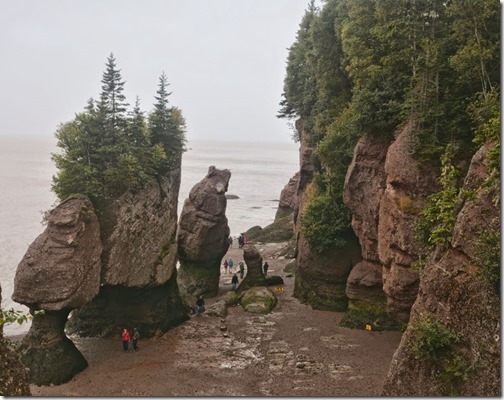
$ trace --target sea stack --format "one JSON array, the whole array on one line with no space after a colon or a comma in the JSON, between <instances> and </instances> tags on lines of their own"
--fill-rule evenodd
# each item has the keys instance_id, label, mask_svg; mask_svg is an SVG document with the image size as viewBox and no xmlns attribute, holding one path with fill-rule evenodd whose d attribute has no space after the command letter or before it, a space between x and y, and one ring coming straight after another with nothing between
<instances>
[{"instance_id":1,"label":"sea stack","mask_svg":"<svg viewBox=\"0 0 504 400\"><path fill-rule=\"evenodd\" d=\"M29 381L39 385L59 384L69 381L73 376L87 367L87 362L71 340L65 335L64 328L70 311L88 302L98 294L100 283L102 245L100 237L100 228L92 203L84 196L75 196L65 200L50 212L46 229L30 246L17 268L12 299L29 307L34 317L30 330L23 340L20 350L22 363L29 368ZM34 310L44 310L45 314L35 314Z\"/></svg>"},{"instance_id":2,"label":"sea stack","mask_svg":"<svg viewBox=\"0 0 504 400\"><path fill-rule=\"evenodd\" d=\"M177 242L178 242L178 255L180 263L180 268L178 272L178 283L181 295L186 305L192 305L200 294L206 297L216 296L218 292L221 260L229 248L229 237L230 231L225 213L227 204L226 194L231 173L228 169L220 170L214 166L210 166L206 177L194 186L189 193L189 198L185 200L179 223Z\"/></svg>"}]
</instances>

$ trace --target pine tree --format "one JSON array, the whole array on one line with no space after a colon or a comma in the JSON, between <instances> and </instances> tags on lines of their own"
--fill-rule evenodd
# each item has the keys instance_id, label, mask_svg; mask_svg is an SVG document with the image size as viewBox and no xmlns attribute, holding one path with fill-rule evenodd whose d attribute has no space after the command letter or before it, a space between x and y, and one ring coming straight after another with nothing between
<instances>
[{"instance_id":1,"label":"pine tree","mask_svg":"<svg viewBox=\"0 0 504 400\"><path fill-rule=\"evenodd\" d=\"M159 79L157 94L153 112L149 116L149 126L150 140L152 145L162 145L166 154L167 160L162 167L163 172L180 166L181 159L181 155L185 149L185 121L180 110L169 106L168 96L172 94L166 90L168 85L166 76L163 72Z\"/></svg>"}]
</instances>

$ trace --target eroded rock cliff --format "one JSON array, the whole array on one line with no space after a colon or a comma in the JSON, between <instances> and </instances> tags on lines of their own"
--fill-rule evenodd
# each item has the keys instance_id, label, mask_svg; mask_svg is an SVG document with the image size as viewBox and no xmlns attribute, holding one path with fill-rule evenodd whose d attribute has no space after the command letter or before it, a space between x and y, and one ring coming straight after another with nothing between
<instances>
[{"instance_id":1,"label":"eroded rock cliff","mask_svg":"<svg viewBox=\"0 0 504 400\"><path fill-rule=\"evenodd\" d=\"M91 301L73 312L67 327L68 331L83 336L102 336L119 335L123 327L131 329L136 326L144 337L149 337L160 331L164 331L188 318L179 295L176 279L177 248L176 243L177 215L177 202L180 183L180 169L178 168L136 192L127 192L117 199L97 202L101 226L101 236L103 244L101 283L99 294Z\"/></svg>"},{"instance_id":2,"label":"eroded rock cliff","mask_svg":"<svg viewBox=\"0 0 504 400\"><path fill-rule=\"evenodd\" d=\"M60 384L70 380L74 375L87 367L87 362L71 340L65 335L64 328L70 311L88 302L97 295L100 287L101 264L100 259L102 249L99 224L92 203L85 197L69 197L50 212L46 229L30 246L17 268L12 299L28 306L31 312L41 309L45 310L45 315L35 315L31 326L20 347L21 360L29 369L29 381L39 385Z\"/></svg>"},{"instance_id":3,"label":"eroded rock cliff","mask_svg":"<svg viewBox=\"0 0 504 400\"><path fill-rule=\"evenodd\" d=\"M226 194L231 174L229 170L220 170L211 165L206 176L190 190L188 199L186 199L181 213L177 237L180 265L178 277L178 284L185 303L189 306L193 306L198 296L202 295L206 297L215 296L218 291L220 271L220 264L229 247L229 237L230 231L225 213L227 204Z\"/></svg>"},{"instance_id":4,"label":"eroded rock cliff","mask_svg":"<svg viewBox=\"0 0 504 400\"><path fill-rule=\"evenodd\" d=\"M383 394L394 396L429 396L450 395L473 396L501 396L500 345L500 308L499 289L486 278L489 266L481 257L481 250L494 253L498 260L498 243L485 249L481 238L491 232L500 232L500 212L493 202L493 194L484 189L484 182L488 175L486 171L486 156L491 146L486 145L475 154L464 184L465 189L476 190L474 198L467 198L457 217L450 249L435 252L422 272L418 296L412 310L410 321L394 356L384 387Z\"/></svg>"}]
</instances>

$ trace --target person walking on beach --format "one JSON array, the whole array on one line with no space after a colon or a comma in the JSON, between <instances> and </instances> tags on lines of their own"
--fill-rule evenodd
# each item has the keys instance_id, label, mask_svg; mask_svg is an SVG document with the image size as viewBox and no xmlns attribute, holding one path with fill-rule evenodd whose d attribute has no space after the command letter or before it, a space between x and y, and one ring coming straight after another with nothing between
<instances>
[{"instance_id":1,"label":"person walking on beach","mask_svg":"<svg viewBox=\"0 0 504 400\"><path fill-rule=\"evenodd\" d=\"M239 247L240 248L242 248L244 244L244 239L243 234L241 234L238 239Z\"/></svg>"},{"instance_id":2,"label":"person walking on beach","mask_svg":"<svg viewBox=\"0 0 504 400\"><path fill-rule=\"evenodd\" d=\"M230 257L228 261L229 272L231 273L233 272L232 269L234 264L232 258Z\"/></svg>"},{"instance_id":3,"label":"person walking on beach","mask_svg":"<svg viewBox=\"0 0 504 400\"><path fill-rule=\"evenodd\" d=\"M130 338L130 334L126 328L124 328L121 335L122 339L124 353L128 351L128 349Z\"/></svg>"},{"instance_id":4,"label":"person walking on beach","mask_svg":"<svg viewBox=\"0 0 504 400\"><path fill-rule=\"evenodd\" d=\"M205 304L204 300L200 294L196 302L196 308L197 316L200 316L203 311L204 304Z\"/></svg>"},{"instance_id":5,"label":"person walking on beach","mask_svg":"<svg viewBox=\"0 0 504 400\"><path fill-rule=\"evenodd\" d=\"M237 290L238 278L236 274L234 274L231 281L232 285L232 290L235 291Z\"/></svg>"},{"instance_id":6,"label":"person walking on beach","mask_svg":"<svg viewBox=\"0 0 504 400\"><path fill-rule=\"evenodd\" d=\"M240 261L239 264L240 279L243 279L244 275L244 265L243 261Z\"/></svg>"},{"instance_id":7,"label":"person walking on beach","mask_svg":"<svg viewBox=\"0 0 504 400\"><path fill-rule=\"evenodd\" d=\"M223 264L224 266L224 270L227 275L228 267L228 263L227 259L225 259Z\"/></svg>"},{"instance_id":8,"label":"person walking on beach","mask_svg":"<svg viewBox=\"0 0 504 400\"><path fill-rule=\"evenodd\" d=\"M267 262L265 262L263 268L264 276L267 276L267 274L269 266Z\"/></svg>"},{"instance_id":9,"label":"person walking on beach","mask_svg":"<svg viewBox=\"0 0 504 400\"><path fill-rule=\"evenodd\" d=\"M140 337L140 336L139 332L137 328L134 328L132 337L133 351L137 351L138 349L138 340Z\"/></svg>"}]
</instances>

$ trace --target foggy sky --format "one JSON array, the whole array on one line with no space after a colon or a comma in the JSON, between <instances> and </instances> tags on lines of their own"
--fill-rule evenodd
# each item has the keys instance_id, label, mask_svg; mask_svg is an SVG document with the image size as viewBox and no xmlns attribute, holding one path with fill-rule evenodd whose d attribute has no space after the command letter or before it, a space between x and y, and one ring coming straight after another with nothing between
<instances>
[{"instance_id":1,"label":"foggy sky","mask_svg":"<svg viewBox=\"0 0 504 400\"><path fill-rule=\"evenodd\" d=\"M181 108L187 122L188 140L251 140L290 142L292 134L285 121L276 118L282 91L288 47L292 45L308 0L32 0L1 0L0 6L0 135L39 135L52 137L59 123L71 120L77 112L82 111L89 97L98 99L101 88L101 80L107 57L112 51L125 82L125 94L129 103L134 104L136 95L140 97L142 111L151 111L160 74L164 71L170 84L170 104Z\"/></svg>"}]
</instances>

